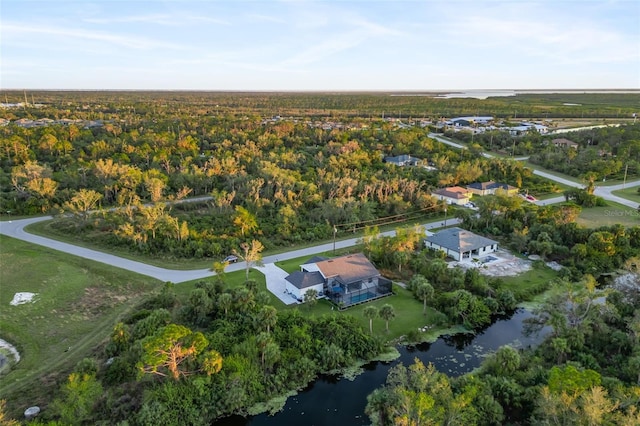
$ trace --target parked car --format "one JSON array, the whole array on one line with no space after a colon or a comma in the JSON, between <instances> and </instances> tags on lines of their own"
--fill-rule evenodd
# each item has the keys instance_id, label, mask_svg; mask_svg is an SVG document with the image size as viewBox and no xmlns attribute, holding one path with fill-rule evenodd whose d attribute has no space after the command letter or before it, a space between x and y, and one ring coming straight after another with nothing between
<instances>
[{"instance_id":1,"label":"parked car","mask_svg":"<svg viewBox=\"0 0 640 426\"><path fill-rule=\"evenodd\" d=\"M466 207L473 210L478 210L477 206L474 203L470 202L465 204L464 203L464 207Z\"/></svg>"},{"instance_id":2,"label":"parked car","mask_svg":"<svg viewBox=\"0 0 640 426\"><path fill-rule=\"evenodd\" d=\"M223 260L223 262L228 263L235 263L238 261L238 257L234 255L227 255Z\"/></svg>"}]
</instances>

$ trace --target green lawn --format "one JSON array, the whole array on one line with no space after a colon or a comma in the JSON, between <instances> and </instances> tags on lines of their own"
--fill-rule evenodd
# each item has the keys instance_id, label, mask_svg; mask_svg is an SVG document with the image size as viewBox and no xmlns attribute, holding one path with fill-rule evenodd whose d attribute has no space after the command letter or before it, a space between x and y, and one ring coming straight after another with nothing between
<instances>
[{"instance_id":1,"label":"green lawn","mask_svg":"<svg viewBox=\"0 0 640 426\"><path fill-rule=\"evenodd\" d=\"M609 201L607 201L607 207L601 207L583 208L578 218L577 223L585 227L594 228L601 226L619 224L626 226L635 226L640 225L640 213L633 208Z\"/></svg>"},{"instance_id":2,"label":"green lawn","mask_svg":"<svg viewBox=\"0 0 640 426\"><path fill-rule=\"evenodd\" d=\"M536 194L535 197L539 200L544 200L558 197L563 195L564 191L574 188L572 188L566 185L556 182L555 181L555 185L561 190L558 192L553 192Z\"/></svg>"},{"instance_id":3,"label":"green lawn","mask_svg":"<svg viewBox=\"0 0 640 426\"><path fill-rule=\"evenodd\" d=\"M56 387L76 363L86 357L108 337L115 323L124 315L163 284L159 281L115 268L2 236L0 242L0 337L17 347L22 359L0 381L0 399L7 399L11 405L24 406L46 404L51 385ZM34 302L15 306L9 305L16 292L29 292L37 294Z\"/></svg>"},{"instance_id":4,"label":"green lawn","mask_svg":"<svg viewBox=\"0 0 640 426\"><path fill-rule=\"evenodd\" d=\"M426 316L423 312L423 304L419 301L408 291L394 284L393 289L395 294L373 301L364 303L338 312L328 300L321 300L310 309L304 305L294 305L293 309L299 309L304 313L318 316L324 314L351 315L356 318L365 330L369 330L369 320L362 313L367 306L374 306L379 308L386 304L392 305L397 316L389 322L389 333L386 332L384 319L378 318L373 319L373 333L388 341L393 341L405 335L411 330L416 330L421 327L430 326L434 323L435 319L440 317L438 312L428 307ZM424 340L433 340L444 328L435 328L424 334ZM447 329L447 333L451 331Z\"/></svg>"},{"instance_id":5,"label":"green lawn","mask_svg":"<svg viewBox=\"0 0 640 426\"><path fill-rule=\"evenodd\" d=\"M634 186L636 187L627 188L619 190L613 191L612 190L612 194L616 195L623 198L636 202L640 203L640 193L638 193L639 186Z\"/></svg>"},{"instance_id":6,"label":"green lawn","mask_svg":"<svg viewBox=\"0 0 640 426\"><path fill-rule=\"evenodd\" d=\"M325 314L348 315L354 316L365 329L369 330L369 320L363 316L364 307L372 305L379 308L388 303L393 305L397 317L390 321L388 334L385 329L385 322L379 318L374 319L373 325L374 333L389 341L397 339L411 330L433 324L434 320L439 316L435 310L428 308L427 315L423 315L423 306L421 302L414 298L410 292L394 284L394 295L356 306L340 311L326 299L320 299L317 304L310 308L303 304L286 305L266 289L264 274L252 269L249 277L258 281L258 288L267 292L270 297L270 304L280 310L287 309L299 309L303 314L318 316ZM190 292L194 289L196 281L176 284L174 288L182 303L187 300ZM231 287L241 286L245 280L244 270L225 274L225 282ZM425 340L433 340L434 331L437 337L437 329L432 329L428 336L425 332ZM300 259L286 262L286 264L295 265L294 271L299 268ZM282 267L284 262L277 264Z\"/></svg>"},{"instance_id":7,"label":"green lawn","mask_svg":"<svg viewBox=\"0 0 640 426\"><path fill-rule=\"evenodd\" d=\"M517 299L527 298L528 295L539 294L541 289L542 289L557 276L557 272L545 266L535 267L526 272L516 276L501 277L503 284L503 288L511 290Z\"/></svg>"}]
</instances>

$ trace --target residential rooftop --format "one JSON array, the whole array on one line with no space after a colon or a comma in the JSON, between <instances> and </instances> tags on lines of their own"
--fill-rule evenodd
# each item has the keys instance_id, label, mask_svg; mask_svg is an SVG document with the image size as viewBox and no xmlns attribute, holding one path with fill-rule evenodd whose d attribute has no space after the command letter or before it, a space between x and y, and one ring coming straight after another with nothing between
<instances>
[{"instance_id":1,"label":"residential rooftop","mask_svg":"<svg viewBox=\"0 0 640 426\"><path fill-rule=\"evenodd\" d=\"M495 244L498 242L476 234L458 227L454 227L442 230L433 235L426 238L426 242L431 242L441 247L460 252L467 252Z\"/></svg>"}]
</instances>

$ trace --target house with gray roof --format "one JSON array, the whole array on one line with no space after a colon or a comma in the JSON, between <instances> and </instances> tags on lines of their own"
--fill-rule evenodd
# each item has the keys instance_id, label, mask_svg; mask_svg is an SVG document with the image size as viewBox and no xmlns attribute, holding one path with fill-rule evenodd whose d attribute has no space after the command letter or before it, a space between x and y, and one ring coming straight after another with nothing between
<instances>
[{"instance_id":1,"label":"house with gray roof","mask_svg":"<svg viewBox=\"0 0 640 426\"><path fill-rule=\"evenodd\" d=\"M383 162L396 165L401 167L404 166L417 166L422 164L422 160L407 154L396 156L390 156L384 157Z\"/></svg>"},{"instance_id":2,"label":"house with gray roof","mask_svg":"<svg viewBox=\"0 0 640 426\"><path fill-rule=\"evenodd\" d=\"M425 240L425 247L430 249L443 251L447 256L459 261L469 260L486 256L498 250L498 242L457 227L442 230L431 236L428 236Z\"/></svg>"},{"instance_id":3,"label":"house with gray roof","mask_svg":"<svg viewBox=\"0 0 640 426\"><path fill-rule=\"evenodd\" d=\"M320 296L325 296L338 305L346 307L391 294L392 290L392 282L384 278L371 262L361 253L356 253L329 259L313 258L301 266L301 270L293 273L286 277L286 290L300 301L304 299L304 294L311 288L315 289Z\"/></svg>"},{"instance_id":4,"label":"house with gray roof","mask_svg":"<svg viewBox=\"0 0 640 426\"><path fill-rule=\"evenodd\" d=\"M286 291L298 300L304 300L304 295L308 290L313 289L317 292L318 295L323 295L325 280L320 272L296 271L285 277L286 283Z\"/></svg>"}]
</instances>

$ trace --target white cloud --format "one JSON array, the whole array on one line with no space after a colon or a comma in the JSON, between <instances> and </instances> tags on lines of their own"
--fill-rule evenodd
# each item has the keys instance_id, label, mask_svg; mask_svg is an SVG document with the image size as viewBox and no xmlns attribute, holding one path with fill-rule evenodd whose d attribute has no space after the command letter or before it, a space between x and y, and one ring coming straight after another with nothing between
<instances>
[{"instance_id":1,"label":"white cloud","mask_svg":"<svg viewBox=\"0 0 640 426\"><path fill-rule=\"evenodd\" d=\"M76 40L84 42L88 40L102 42L113 45L137 50L158 49L185 49L186 47L178 44L155 40L145 37L121 34L114 34L101 31L45 26L32 26L27 24L3 23L2 29L4 42L10 41L14 38L19 38L22 36L35 35L47 37L58 37L62 39ZM33 45L38 44L41 47L55 42L48 38L45 43L41 37L36 40L32 40Z\"/></svg>"},{"instance_id":2,"label":"white cloud","mask_svg":"<svg viewBox=\"0 0 640 426\"><path fill-rule=\"evenodd\" d=\"M87 18L83 19L85 22L99 24L132 23L147 23L165 26L183 26L198 22L223 25L230 25L229 21L204 16L200 16L177 14L172 14L165 13L161 14L137 15L128 16L114 17Z\"/></svg>"},{"instance_id":3,"label":"white cloud","mask_svg":"<svg viewBox=\"0 0 640 426\"><path fill-rule=\"evenodd\" d=\"M511 55L515 61L519 58L536 57L568 63L603 63L635 61L640 57L640 38L629 37L613 29L608 29L596 22L577 18L570 20L566 17L559 17L555 19L551 16L543 21L535 16L503 17L473 15L471 16L462 16L450 27L449 34L456 42L469 48L484 49L495 55ZM504 49L498 52L495 48Z\"/></svg>"},{"instance_id":4,"label":"white cloud","mask_svg":"<svg viewBox=\"0 0 640 426\"><path fill-rule=\"evenodd\" d=\"M248 20L255 22L270 22L272 23L283 24L287 22L283 19L279 17L269 15L259 14L250 14L247 16Z\"/></svg>"}]
</instances>

